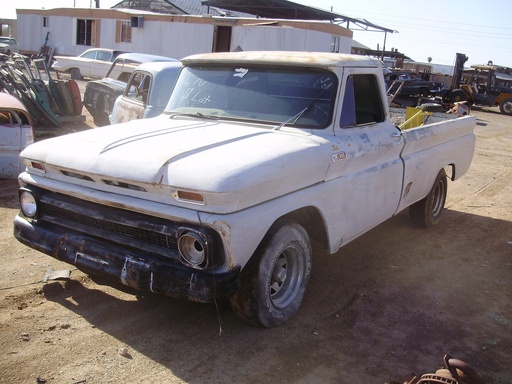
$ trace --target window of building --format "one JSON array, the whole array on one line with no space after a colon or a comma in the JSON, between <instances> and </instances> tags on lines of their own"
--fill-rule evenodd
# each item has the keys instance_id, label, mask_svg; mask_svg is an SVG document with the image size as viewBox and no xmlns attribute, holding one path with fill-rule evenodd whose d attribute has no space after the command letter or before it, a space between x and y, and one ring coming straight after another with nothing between
<instances>
[{"instance_id":1,"label":"window of building","mask_svg":"<svg viewBox=\"0 0 512 384\"><path fill-rule=\"evenodd\" d=\"M77 19L76 38L76 44L78 45L93 46L95 27L95 20L85 19Z\"/></svg>"},{"instance_id":2,"label":"window of building","mask_svg":"<svg viewBox=\"0 0 512 384\"><path fill-rule=\"evenodd\" d=\"M131 43L132 33L132 28L130 22L130 20L117 20L116 25L116 42L124 42Z\"/></svg>"},{"instance_id":3,"label":"window of building","mask_svg":"<svg viewBox=\"0 0 512 384\"><path fill-rule=\"evenodd\" d=\"M43 17L43 27L49 27L49 21L48 17L44 16Z\"/></svg>"}]
</instances>

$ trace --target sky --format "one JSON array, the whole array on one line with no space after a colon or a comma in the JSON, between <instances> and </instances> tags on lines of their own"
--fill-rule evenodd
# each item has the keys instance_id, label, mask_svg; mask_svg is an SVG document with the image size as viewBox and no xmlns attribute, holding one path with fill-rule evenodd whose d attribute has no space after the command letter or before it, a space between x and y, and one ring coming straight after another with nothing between
<instances>
[{"instance_id":1,"label":"sky","mask_svg":"<svg viewBox=\"0 0 512 384\"><path fill-rule=\"evenodd\" d=\"M509 19L512 12L512 0L426 0L422 1L400 0L387 1L379 0L295 0L296 3L326 10L353 18L363 19L396 32L387 34L385 45L386 50L393 48L419 62L428 62L430 57L432 64L453 65L457 53L463 53L469 58L466 66L477 64L486 64L490 61L497 65L512 67L512 24ZM95 0L20 0L14 1L2 0L0 18L16 18L15 8L46 9L64 7L88 8L95 6ZM373 49L382 49L384 42L384 32L354 31L354 40ZM120 0L100 0L100 8L108 8L120 2Z\"/></svg>"}]
</instances>

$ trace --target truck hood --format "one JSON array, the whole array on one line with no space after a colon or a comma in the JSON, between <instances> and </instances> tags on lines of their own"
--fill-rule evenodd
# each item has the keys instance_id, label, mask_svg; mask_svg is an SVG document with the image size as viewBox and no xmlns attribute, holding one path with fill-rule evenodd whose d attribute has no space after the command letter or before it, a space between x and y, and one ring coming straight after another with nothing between
<instances>
[{"instance_id":1,"label":"truck hood","mask_svg":"<svg viewBox=\"0 0 512 384\"><path fill-rule=\"evenodd\" d=\"M75 184L94 182L93 188L109 191L129 195L143 193L145 199L191 207L189 202L184 202L174 197L176 190L198 192L205 197L204 205L193 207L199 210L221 213L233 212L323 181L330 163L330 148L328 141L305 131L293 129L274 130L254 124L230 123L194 118L179 118L164 115L154 118L135 121L63 136L35 143L23 151L22 157L43 162L48 171L45 177L65 180ZM138 186L145 192L137 192Z\"/></svg>"}]
</instances>

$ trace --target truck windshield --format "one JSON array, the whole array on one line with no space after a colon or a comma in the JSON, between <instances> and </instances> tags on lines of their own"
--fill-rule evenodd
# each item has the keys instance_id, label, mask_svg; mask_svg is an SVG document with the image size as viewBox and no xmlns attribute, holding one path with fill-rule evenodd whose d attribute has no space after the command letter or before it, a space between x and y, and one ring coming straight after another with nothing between
<instances>
[{"instance_id":1,"label":"truck windshield","mask_svg":"<svg viewBox=\"0 0 512 384\"><path fill-rule=\"evenodd\" d=\"M328 126L331 121L338 78L331 71L296 68L277 69L271 68L233 66L229 67L216 67L186 67L182 70L165 111L171 114L182 114L213 118L249 120L276 125L292 125L305 128L318 129Z\"/></svg>"}]
</instances>

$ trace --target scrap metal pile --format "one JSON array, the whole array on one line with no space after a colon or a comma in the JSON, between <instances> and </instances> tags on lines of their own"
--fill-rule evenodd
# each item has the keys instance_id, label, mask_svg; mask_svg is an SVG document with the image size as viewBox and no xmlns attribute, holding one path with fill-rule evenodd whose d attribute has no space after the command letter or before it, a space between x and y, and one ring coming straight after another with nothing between
<instances>
[{"instance_id":1,"label":"scrap metal pile","mask_svg":"<svg viewBox=\"0 0 512 384\"><path fill-rule=\"evenodd\" d=\"M11 56L0 55L0 90L16 97L23 103L29 112L34 122L35 128L42 127L62 127L62 122L77 121L85 121L85 116L82 116L82 104L80 90L75 80L69 79L56 79L52 77L46 62L43 58L33 59L26 56L16 54Z\"/></svg>"}]
</instances>

